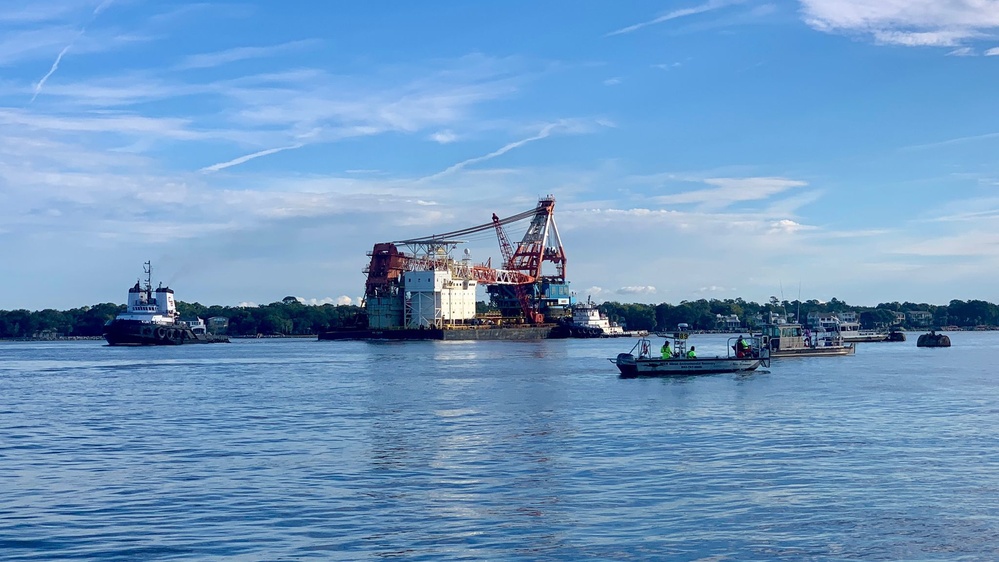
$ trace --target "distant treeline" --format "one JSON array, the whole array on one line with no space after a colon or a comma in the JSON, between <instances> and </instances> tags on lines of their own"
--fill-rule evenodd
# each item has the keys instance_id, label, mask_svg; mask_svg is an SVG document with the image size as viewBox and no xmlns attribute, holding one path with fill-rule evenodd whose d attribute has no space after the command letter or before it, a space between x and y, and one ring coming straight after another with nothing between
<instances>
[{"instance_id":1,"label":"distant treeline","mask_svg":"<svg viewBox=\"0 0 999 562\"><path fill-rule=\"evenodd\" d=\"M288 297L281 301L258 307L205 306L198 303L177 302L177 308L182 318L201 318L224 317L228 319L227 333L234 336L277 335L304 335L315 334L333 327L352 325L358 321L364 309L350 305L331 305L313 306L301 304L295 297ZM64 311L49 309L33 312L25 310L0 311L0 338L93 337L101 336L106 322L126 310L126 306L110 303L105 303Z\"/></svg>"},{"instance_id":2,"label":"distant treeline","mask_svg":"<svg viewBox=\"0 0 999 562\"><path fill-rule=\"evenodd\" d=\"M871 328L898 325L907 328L954 326L965 328L999 325L999 306L982 300L953 300L947 305L903 302L882 303L874 307L851 306L835 298L827 302L809 301L780 301L772 297L769 303L761 304L740 299L683 301L676 305L665 303L656 305L607 302L598 306L609 319L634 330L674 329L678 323L687 323L694 331L719 329L718 316L738 316L741 328L753 329L756 316L767 318L770 312L804 320L809 313L856 312L862 327ZM281 301L257 307L204 306L198 303L177 302L177 306L182 318L199 318L223 317L228 319L227 333L232 336L277 335L312 335L334 328L363 324L363 308L351 305L304 305L292 296ZM125 310L125 305L104 303L65 311L49 309L33 312L26 310L0 311L0 338L77 337L100 337L106 322ZM477 308L480 313L493 310L489 303L479 302ZM900 323L898 312L905 316Z\"/></svg>"},{"instance_id":3,"label":"distant treeline","mask_svg":"<svg viewBox=\"0 0 999 562\"><path fill-rule=\"evenodd\" d=\"M686 323L694 330L718 330L718 316L738 316L742 328L753 328L757 317L767 318L770 313L781 314L793 321L798 318L803 323L811 312L826 313L855 312L862 327L871 329L892 326L907 328L918 328L948 326L970 327L999 325L999 306L982 300L959 301L954 299L947 305L904 302L881 303L874 307L852 306L835 298L827 302L815 300L801 301L781 301L772 296L768 303L762 304L737 299L684 301L676 305L665 303L654 305L610 302L599 305L600 310L611 320L635 330L673 329L680 323Z\"/></svg>"}]
</instances>

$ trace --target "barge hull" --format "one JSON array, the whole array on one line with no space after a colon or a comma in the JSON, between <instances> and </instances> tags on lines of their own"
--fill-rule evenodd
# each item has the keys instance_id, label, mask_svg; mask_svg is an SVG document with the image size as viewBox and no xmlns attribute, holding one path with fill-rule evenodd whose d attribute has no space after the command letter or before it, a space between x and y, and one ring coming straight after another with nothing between
<instances>
[{"instance_id":1,"label":"barge hull","mask_svg":"<svg viewBox=\"0 0 999 562\"><path fill-rule=\"evenodd\" d=\"M478 327L441 329L437 328L421 329L355 329L335 330L319 334L318 340L322 341L343 340L403 340L407 341L426 340L461 341L477 340L494 341L525 340L549 339L553 326L526 326L524 327Z\"/></svg>"}]
</instances>

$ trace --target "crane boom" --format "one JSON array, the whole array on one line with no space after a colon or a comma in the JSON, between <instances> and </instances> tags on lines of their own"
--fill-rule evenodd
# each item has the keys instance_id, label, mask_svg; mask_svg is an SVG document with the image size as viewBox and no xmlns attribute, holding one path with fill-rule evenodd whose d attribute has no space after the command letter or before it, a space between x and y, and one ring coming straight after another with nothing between
<instances>
[{"instance_id":1,"label":"crane boom","mask_svg":"<svg viewBox=\"0 0 999 562\"><path fill-rule=\"evenodd\" d=\"M499 217L494 213L492 216L492 222L497 234L504 260L504 268L508 270L513 270L514 254L512 247L506 235ZM526 320L533 324L542 323L543 319L539 313L533 309L524 284L514 284L514 290Z\"/></svg>"}]
</instances>

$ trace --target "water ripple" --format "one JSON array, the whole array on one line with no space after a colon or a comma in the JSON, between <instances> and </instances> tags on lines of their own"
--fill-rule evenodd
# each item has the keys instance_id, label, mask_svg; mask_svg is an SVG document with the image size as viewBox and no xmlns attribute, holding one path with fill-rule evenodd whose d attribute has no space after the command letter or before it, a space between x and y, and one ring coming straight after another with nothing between
<instances>
[{"instance_id":1,"label":"water ripple","mask_svg":"<svg viewBox=\"0 0 999 562\"><path fill-rule=\"evenodd\" d=\"M396 342L234 341L231 345L170 348L111 348L94 342L0 343L0 558L6 560L109 559L350 560L396 558L411 560L776 560L992 560L999 549L999 406L990 368L999 334L958 334L951 350L920 350L911 343L862 345L854 357L776 360L768 373L661 379L620 380L607 359L632 343L626 340L518 342ZM724 339L699 335L698 350L724 349Z\"/></svg>"}]
</instances>

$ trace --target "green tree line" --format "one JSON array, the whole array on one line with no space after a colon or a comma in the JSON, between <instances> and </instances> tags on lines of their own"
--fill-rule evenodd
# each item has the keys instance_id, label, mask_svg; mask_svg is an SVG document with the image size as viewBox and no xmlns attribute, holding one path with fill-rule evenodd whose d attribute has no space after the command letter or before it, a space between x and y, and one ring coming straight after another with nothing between
<instances>
[{"instance_id":1,"label":"green tree line","mask_svg":"<svg viewBox=\"0 0 999 562\"><path fill-rule=\"evenodd\" d=\"M810 312L828 313L852 311L857 313L862 327L873 328L896 324L897 313L920 311L930 313L926 320L914 321L908 316L898 326L913 329L954 325L963 328L999 326L999 306L982 300L953 300L947 305L904 302L881 303L874 307L852 306L835 298L828 301L781 301L772 297L769 302L761 304L740 299L683 301L678 304L602 303L599 308L608 318L633 330L669 330L684 322L695 330L716 330L718 316L737 315L743 328L752 329L755 316L777 313L804 320ZM234 336L275 335L314 335L331 328L363 325L363 308L351 305L305 305L292 296L281 301L255 307L206 306L199 303L178 302L177 306L182 318L199 317L203 318L222 317L228 319L227 333ZM18 310L0 310L0 338L69 337L100 337L105 323L125 310L125 305L104 303L64 311L48 309L38 311ZM478 310L483 313L490 308L486 303L479 303Z\"/></svg>"},{"instance_id":2,"label":"green tree line","mask_svg":"<svg viewBox=\"0 0 999 562\"><path fill-rule=\"evenodd\" d=\"M815 300L799 301L781 301L773 297L764 304L737 299L684 301L676 305L665 303L655 305L611 302L603 303L598 307L608 318L632 330L672 330L680 323L685 323L695 330L711 330L717 328L718 316L736 315L740 320L742 328L751 329L757 316L767 319L770 313L782 314L793 320L805 321L809 313L855 312L862 328L877 328L895 325L911 329L947 326L966 328L980 326L999 327L999 306L982 300L952 300L946 305L934 305L925 303L899 302L881 303L874 307L854 306L835 298L827 302ZM911 318L910 312L925 312L930 314L925 320ZM899 322L897 313L905 314L905 318Z\"/></svg>"},{"instance_id":3,"label":"green tree line","mask_svg":"<svg viewBox=\"0 0 999 562\"><path fill-rule=\"evenodd\" d=\"M330 304L318 306L304 305L293 297L287 297L282 301L256 307L205 306L199 303L176 302L181 318L199 318L223 317L228 319L227 333L234 336L277 335L311 335L336 327L354 325L363 311L360 307L349 305L334 305ZM49 309L33 312L26 310L0 310L0 338L75 337L98 337L102 335L105 323L126 310L126 306L112 303L103 303L64 311Z\"/></svg>"}]
</instances>

